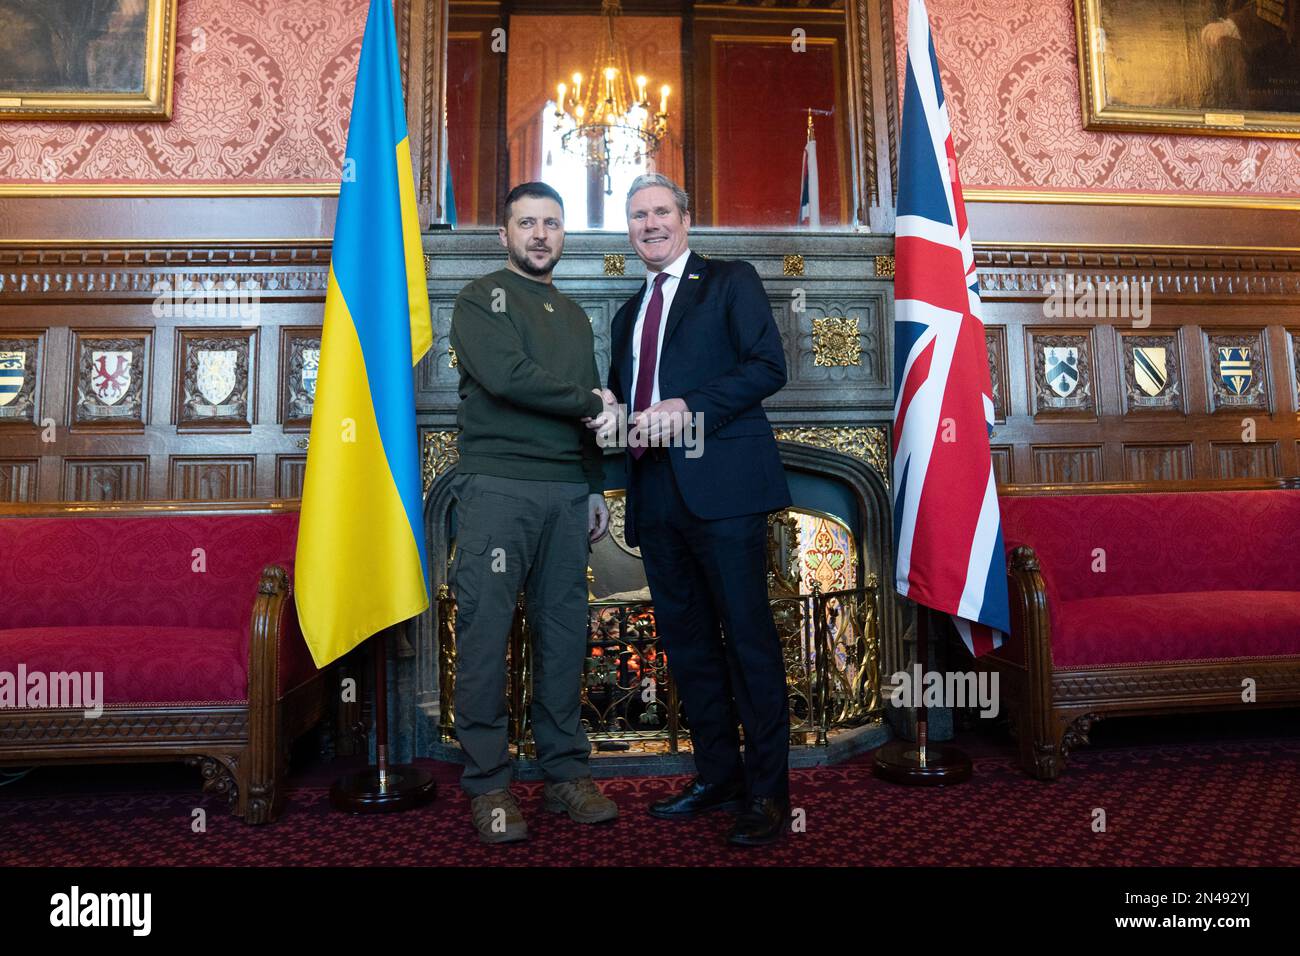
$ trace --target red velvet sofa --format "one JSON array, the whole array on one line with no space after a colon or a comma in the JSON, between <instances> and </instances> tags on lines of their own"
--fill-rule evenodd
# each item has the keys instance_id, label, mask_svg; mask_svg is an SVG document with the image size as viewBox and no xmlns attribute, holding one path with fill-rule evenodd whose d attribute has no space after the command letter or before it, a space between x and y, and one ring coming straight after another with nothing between
<instances>
[{"instance_id":1,"label":"red velvet sofa","mask_svg":"<svg viewBox=\"0 0 1300 956\"><path fill-rule=\"evenodd\" d=\"M980 659L982 666L998 669L1003 699L1011 713L1025 769L1041 779L1056 779L1071 748L1086 741L1092 723L1107 715L1184 711L1209 708L1300 705L1300 479L1282 479L1083 486L1006 486L999 489L1004 540L1007 549L1012 633L1002 649ZM1254 681L1254 703L1243 700L1246 679Z\"/></svg>"},{"instance_id":2,"label":"red velvet sofa","mask_svg":"<svg viewBox=\"0 0 1300 956\"><path fill-rule=\"evenodd\" d=\"M65 700L36 701L45 706L16 708L17 699L0 709L0 765L34 765L58 761L92 762L182 760L201 769L205 791L226 794L235 814L251 824L272 821L282 809L287 749L295 738L316 724L325 711L325 675L316 669L300 634L291 586L298 518L297 502L158 502L87 505L65 503L0 505L0 674L102 673L102 716L88 717L81 708L48 706Z\"/></svg>"}]
</instances>

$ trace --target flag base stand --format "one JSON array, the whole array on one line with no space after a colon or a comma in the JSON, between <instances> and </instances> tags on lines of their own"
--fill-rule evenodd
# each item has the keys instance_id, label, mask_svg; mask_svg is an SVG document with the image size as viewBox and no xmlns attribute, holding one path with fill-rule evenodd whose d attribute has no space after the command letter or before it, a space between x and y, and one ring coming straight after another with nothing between
<instances>
[{"instance_id":1,"label":"flag base stand","mask_svg":"<svg viewBox=\"0 0 1300 956\"><path fill-rule=\"evenodd\" d=\"M385 634L381 633L371 638L375 673L374 708L376 724L376 765L344 776L333 784L330 791L330 803L337 810L354 813L383 813L410 810L429 802L436 797L436 784L430 771L411 765L389 765L388 760L387 695L386 679L387 672Z\"/></svg>"},{"instance_id":2,"label":"flag base stand","mask_svg":"<svg viewBox=\"0 0 1300 956\"><path fill-rule=\"evenodd\" d=\"M895 740L879 748L873 759L873 771L876 776L896 784L916 786L939 786L959 784L971 779L972 763L964 752L952 745L929 743L927 713L922 696L917 710L916 741ZM917 604L917 658L924 668L928 663L929 608Z\"/></svg>"},{"instance_id":3,"label":"flag base stand","mask_svg":"<svg viewBox=\"0 0 1300 956\"><path fill-rule=\"evenodd\" d=\"M379 813L409 810L433 800L436 795L436 783L428 770L410 765L389 766L382 782L377 767L370 767L339 779L331 786L330 797L331 805L338 810L354 813Z\"/></svg>"},{"instance_id":4,"label":"flag base stand","mask_svg":"<svg viewBox=\"0 0 1300 956\"><path fill-rule=\"evenodd\" d=\"M970 759L958 748L941 744L928 744L923 748L916 742L897 740L884 745L876 751L873 762L873 770L876 776L897 784L919 786L941 786L965 782L971 777L972 767Z\"/></svg>"}]
</instances>

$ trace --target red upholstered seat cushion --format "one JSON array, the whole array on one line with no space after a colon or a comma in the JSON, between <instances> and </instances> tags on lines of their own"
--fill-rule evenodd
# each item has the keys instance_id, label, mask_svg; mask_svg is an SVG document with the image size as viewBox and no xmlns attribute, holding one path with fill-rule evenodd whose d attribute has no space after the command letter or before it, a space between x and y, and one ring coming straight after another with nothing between
<instances>
[{"instance_id":1,"label":"red upholstered seat cushion","mask_svg":"<svg viewBox=\"0 0 1300 956\"><path fill-rule=\"evenodd\" d=\"M1300 654L1300 561L1295 560L1300 533L1300 490L1273 490L1008 496L1000 499L1004 540L1008 552L1021 545L1032 547L1038 557L1051 615L1053 662L1058 667Z\"/></svg>"},{"instance_id":2,"label":"red upholstered seat cushion","mask_svg":"<svg viewBox=\"0 0 1300 956\"><path fill-rule=\"evenodd\" d=\"M1185 593L1126 595L1064 600L1051 605L1053 665L1058 668L1248 657L1300 655L1300 591L1243 591L1225 590Z\"/></svg>"},{"instance_id":3,"label":"red upholstered seat cushion","mask_svg":"<svg viewBox=\"0 0 1300 956\"><path fill-rule=\"evenodd\" d=\"M269 564L279 564L292 574L298 527L297 511L264 514L212 513L131 515L75 514L54 517L18 516L0 518L0 628L18 628L0 632L0 669L12 672L19 661L38 670L36 650L68 664L38 669L105 671L105 695L110 702L247 701L248 631L261 572ZM280 651L279 692L284 694L317 672L299 633L291 596ZM48 649L14 642L37 634L52 643Z\"/></svg>"},{"instance_id":4,"label":"red upholstered seat cushion","mask_svg":"<svg viewBox=\"0 0 1300 956\"><path fill-rule=\"evenodd\" d=\"M226 629L127 625L101 625L97 626L23 627L0 630L0 669L16 675L21 662L29 673L103 672L103 706L134 704L204 704L245 702L247 698L247 638L239 628Z\"/></svg>"},{"instance_id":5,"label":"red upholstered seat cushion","mask_svg":"<svg viewBox=\"0 0 1300 956\"><path fill-rule=\"evenodd\" d=\"M1010 496L1000 498L1004 542L1009 551L1020 545L1032 546L1039 558L1050 600L1159 593L1264 589L1300 591L1300 562L1294 559L1300 534L1300 491L1294 490L1227 491ZM1093 569L1104 555L1105 572Z\"/></svg>"},{"instance_id":6,"label":"red upholstered seat cushion","mask_svg":"<svg viewBox=\"0 0 1300 956\"><path fill-rule=\"evenodd\" d=\"M7 517L0 520L0 627L86 626L121 624L172 627L239 629L248 625L261 571L269 563L287 564L294 559L298 521L297 512L275 514L171 514L140 516L82 515L51 517ZM203 570L194 570L199 559Z\"/></svg>"}]
</instances>

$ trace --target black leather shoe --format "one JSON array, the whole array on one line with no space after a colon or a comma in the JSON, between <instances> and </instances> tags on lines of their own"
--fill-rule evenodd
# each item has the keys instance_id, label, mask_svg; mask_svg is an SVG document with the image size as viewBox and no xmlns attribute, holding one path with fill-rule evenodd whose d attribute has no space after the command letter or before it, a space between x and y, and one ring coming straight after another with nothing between
<instances>
[{"instance_id":1,"label":"black leather shoe","mask_svg":"<svg viewBox=\"0 0 1300 956\"><path fill-rule=\"evenodd\" d=\"M652 816L662 819L687 819L709 811L725 809L738 810L743 806L744 784L719 785L706 783L697 777L678 794L652 803L648 811Z\"/></svg>"},{"instance_id":2,"label":"black leather shoe","mask_svg":"<svg viewBox=\"0 0 1300 956\"><path fill-rule=\"evenodd\" d=\"M727 838L729 843L740 846L761 846L777 842L789 828L789 801L763 797L752 797L738 816Z\"/></svg>"}]
</instances>

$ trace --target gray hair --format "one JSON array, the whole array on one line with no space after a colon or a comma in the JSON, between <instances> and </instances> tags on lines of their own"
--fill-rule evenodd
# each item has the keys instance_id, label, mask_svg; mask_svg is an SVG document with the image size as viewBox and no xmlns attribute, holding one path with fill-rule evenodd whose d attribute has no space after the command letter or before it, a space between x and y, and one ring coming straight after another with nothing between
<instances>
[{"instance_id":1,"label":"gray hair","mask_svg":"<svg viewBox=\"0 0 1300 956\"><path fill-rule=\"evenodd\" d=\"M630 217L630 202L633 195L644 189L654 187L664 187L671 191L680 214L684 217L689 210L689 197L685 190L668 177L658 173L648 173L636 177L630 185L625 205L625 211Z\"/></svg>"}]
</instances>

